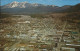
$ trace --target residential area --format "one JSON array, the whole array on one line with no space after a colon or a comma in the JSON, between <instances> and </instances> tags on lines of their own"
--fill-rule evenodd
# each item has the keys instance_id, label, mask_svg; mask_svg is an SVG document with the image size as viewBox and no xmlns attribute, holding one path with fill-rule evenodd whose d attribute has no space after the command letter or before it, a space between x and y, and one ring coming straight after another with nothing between
<instances>
[{"instance_id":1,"label":"residential area","mask_svg":"<svg viewBox=\"0 0 80 51\"><path fill-rule=\"evenodd\" d=\"M12 17L2 18L0 20L0 51L80 51L80 20L78 19L66 18L65 20L65 17L57 17L54 15L46 15L49 17L39 18L32 18L31 16L27 15L13 15Z\"/></svg>"}]
</instances>

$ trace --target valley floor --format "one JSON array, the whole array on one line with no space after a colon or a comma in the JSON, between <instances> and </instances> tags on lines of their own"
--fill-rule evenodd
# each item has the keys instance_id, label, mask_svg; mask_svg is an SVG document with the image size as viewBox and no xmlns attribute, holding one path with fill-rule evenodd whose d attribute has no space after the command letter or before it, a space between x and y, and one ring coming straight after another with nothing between
<instances>
[{"instance_id":1,"label":"valley floor","mask_svg":"<svg viewBox=\"0 0 80 51\"><path fill-rule=\"evenodd\" d=\"M0 18L0 51L80 51L80 47L79 49L80 45L80 20L79 15L77 15L73 17L74 16L70 14L74 14L72 13L69 14L71 15L67 15L67 13L57 13L55 14L51 14L42 16L40 15L37 16L33 15L35 17L32 17L28 15L19 15L7 16L9 17L2 16L5 18ZM37 17L40 16L39 18ZM68 16L65 16L66 15ZM40 18L41 17L43 18Z\"/></svg>"}]
</instances>

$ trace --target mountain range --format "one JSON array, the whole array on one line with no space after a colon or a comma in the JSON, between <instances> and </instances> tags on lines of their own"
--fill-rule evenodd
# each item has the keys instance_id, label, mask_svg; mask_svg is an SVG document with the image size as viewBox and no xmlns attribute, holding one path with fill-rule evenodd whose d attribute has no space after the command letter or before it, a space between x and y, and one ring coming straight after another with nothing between
<instances>
[{"instance_id":1,"label":"mountain range","mask_svg":"<svg viewBox=\"0 0 80 51\"><path fill-rule=\"evenodd\" d=\"M75 7L77 6L78 7L79 7L80 9L80 4L77 5L79 6L76 5L76 6L74 7L74 6L66 5L61 7L53 5L47 5L34 3L33 4L26 2L18 2L14 1L14 2L1 6L1 12L4 13L13 13L18 14L16 13L21 14L28 14L33 13L31 14L36 13L48 13L57 12L61 12L67 10L67 11L71 9L72 11L73 7L75 10Z\"/></svg>"}]
</instances>

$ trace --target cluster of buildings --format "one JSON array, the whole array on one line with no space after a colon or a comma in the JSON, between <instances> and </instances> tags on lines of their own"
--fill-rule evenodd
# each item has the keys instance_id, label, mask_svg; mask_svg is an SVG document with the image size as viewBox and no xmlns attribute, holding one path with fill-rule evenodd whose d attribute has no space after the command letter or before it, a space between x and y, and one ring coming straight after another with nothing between
<instances>
[{"instance_id":1,"label":"cluster of buildings","mask_svg":"<svg viewBox=\"0 0 80 51\"><path fill-rule=\"evenodd\" d=\"M76 26L80 26L76 23L74 23L66 21L62 22L62 21L58 19L46 18L43 19L29 18L27 20L25 16L22 16L26 19L21 18L23 17L17 19L19 20L13 25L11 25L7 24L10 26L4 27L4 29L0 29L0 51L80 51L80 35L79 35L80 33L79 28ZM16 20L15 18L14 20Z\"/></svg>"}]
</instances>

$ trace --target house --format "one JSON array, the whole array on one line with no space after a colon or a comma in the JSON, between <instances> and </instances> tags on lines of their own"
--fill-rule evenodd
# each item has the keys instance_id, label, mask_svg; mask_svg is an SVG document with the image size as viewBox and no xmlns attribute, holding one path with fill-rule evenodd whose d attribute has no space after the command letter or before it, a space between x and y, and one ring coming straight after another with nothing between
<instances>
[{"instance_id":1,"label":"house","mask_svg":"<svg viewBox=\"0 0 80 51\"><path fill-rule=\"evenodd\" d=\"M62 47L61 50L64 51L75 51L75 48L66 47Z\"/></svg>"}]
</instances>

